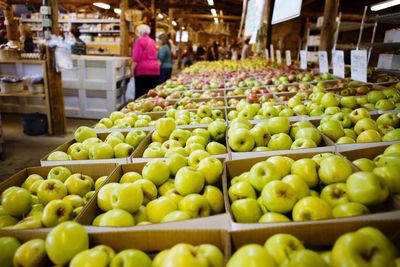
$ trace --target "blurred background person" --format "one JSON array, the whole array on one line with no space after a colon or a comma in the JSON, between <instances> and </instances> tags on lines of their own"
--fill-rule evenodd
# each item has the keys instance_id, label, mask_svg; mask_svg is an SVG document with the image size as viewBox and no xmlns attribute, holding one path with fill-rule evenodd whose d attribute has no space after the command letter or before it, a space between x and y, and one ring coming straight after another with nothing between
<instances>
[{"instance_id":1,"label":"blurred background person","mask_svg":"<svg viewBox=\"0 0 400 267\"><path fill-rule=\"evenodd\" d=\"M171 78L172 68L172 54L169 39L168 41L168 36L164 34L163 34L159 36L160 47L158 53L158 58L160 65L160 73L159 82L160 84Z\"/></svg>"},{"instance_id":2,"label":"blurred background person","mask_svg":"<svg viewBox=\"0 0 400 267\"><path fill-rule=\"evenodd\" d=\"M77 26L72 26L70 30L70 32L75 42L71 46L71 52L72 54L81 55L86 55L86 45L84 41L80 39L81 32Z\"/></svg>"},{"instance_id":3,"label":"blurred background person","mask_svg":"<svg viewBox=\"0 0 400 267\"><path fill-rule=\"evenodd\" d=\"M249 44L250 40L248 37L244 42L244 45L242 49L241 59L245 59L249 57L250 57L251 53L251 49Z\"/></svg>"},{"instance_id":4,"label":"blurred background person","mask_svg":"<svg viewBox=\"0 0 400 267\"><path fill-rule=\"evenodd\" d=\"M149 90L154 88L158 85L160 73L160 65L157 58L157 53L156 42L149 35L151 31L150 26L142 24L137 27L137 33L139 37L135 42L132 49L132 72L135 78L135 99L147 93Z\"/></svg>"},{"instance_id":5,"label":"blurred background person","mask_svg":"<svg viewBox=\"0 0 400 267\"><path fill-rule=\"evenodd\" d=\"M28 24L24 23L21 23L19 27L20 38L21 44L22 42L24 52L29 53L33 53L35 48L35 44L34 44L32 36L32 32Z\"/></svg>"},{"instance_id":6,"label":"blurred background person","mask_svg":"<svg viewBox=\"0 0 400 267\"><path fill-rule=\"evenodd\" d=\"M183 56L183 67L187 67L191 65L192 65L193 61L193 46L191 42L189 41L187 44L186 49Z\"/></svg>"},{"instance_id":7,"label":"blurred background person","mask_svg":"<svg viewBox=\"0 0 400 267\"><path fill-rule=\"evenodd\" d=\"M206 52L202 44L198 44L198 46L195 53L195 57L196 61L206 60L205 59L205 54Z\"/></svg>"}]
</instances>

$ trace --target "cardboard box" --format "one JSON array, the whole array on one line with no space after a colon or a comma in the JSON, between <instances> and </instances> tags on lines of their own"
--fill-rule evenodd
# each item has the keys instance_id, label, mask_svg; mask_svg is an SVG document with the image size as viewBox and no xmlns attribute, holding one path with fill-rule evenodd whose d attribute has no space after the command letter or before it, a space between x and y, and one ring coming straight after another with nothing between
<instances>
[{"instance_id":1,"label":"cardboard box","mask_svg":"<svg viewBox=\"0 0 400 267\"><path fill-rule=\"evenodd\" d=\"M117 164L111 163L106 164L100 164L102 165L95 164L73 165L63 165L61 164L56 166L63 166L69 169L72 174L77 173L81 173L90 176L95 181L102 176L109 176L113 171L116 168ZM25 181L29 175L33 174L37 174L41 176L46 179L50 171L54 166L47 166L45 167L34 167L26 168L20 171L9 178L0 183L0 195L5 190L10 187L15 186L21 186ZM8 232L13 232L13 230L2 230ZM37 231L38 229L32 230ZM20 230L15 230L16 231L22 231Z\"/></svg>"},{"instance_id":2,"label":"cardboard box","mask_svg":"<svg viewBox=\"0 0 400 267\"><path fill-rule=\"evenodd\" d=\"M349 147L338 147L337 152L347 158L348 160L353 161L360 158L364 158L373 159L377 156L383 154L383 153L387 147L388 147L392 144L400 143L400 141L395 141L391 142L383 142L371 143L371 145L365 146L361 148L356 149Z\"/></svg>"},{"instance_id":3,"label":"cardboard box","mask_svg":"<svg viewBox=\"0 0 400 267\"><path fill-rule=\"evenodd\" d=\"M131 158L130 162L134 163L137 162L146 162L152 159L154 158L144 158L143 155L144 152L152 142L152 138L151 137L152 131L141 143L132 155ZM211 156L218 158L223 158L228 159L229 157L229 152L230 152L228 147L226 137L222 140L218 142L226 146L227 149L227 153L223 154L213 155ZM194 126L192 124L191 127L184 128L190 131L192 131L195 129L200 128L207 129L207 127Z\"/></svg>"},{"instance_id":4,"label":"cardboard box","mask_svg":"<svg viewBox=\"0 0 400 267\"><path fill-rule=\"evenodd\" d=\"M345 218L336 218L327 220L298 222L274 223L238 223L234 221L233 215L231 210L231 206L228 194L225 194L225 205L231 217L231 231L261 228L279 226L287 226L304 224L311 228L316 222L321 223L325 223L361 221L375 221L384 218L400 218L400 202L394 198L391 198L383 204L375 207L368 207L372 214ZM226 172L227 176L226 183L224 183L224 192L227 193L230 186L230 182L233 177L237 176L246 171L250 170L252 166L258 162L266 160L269 157L265 156L263 157L251 158L227 161L225 163ZM312 153L286 154L282 153L279 155L290 157L295 160L303 158L310 158L319 153ZM358 169L352 164L353 171L358 171Z\"/></svg>"},{"instance_id":5,"label":"cardboard box","mask_svg":"<svg viewBox=\"0 0 400 267\"><path fill-rule=\"evenodd\" d=\"M40 160L41 166L56 166L60 165L83 164L98 164L117 163L119 164L130 163L130 157L124 158L101 159L91 160L80 160L58 161L51 161L47 160L48 156L53 152L56 151L60 151L67 152L68 148L74 143L76 142L75 139L71 139L71 140L59 146L55 149L46 155ZM98 133L98 138L104 141L108 135L110 133ZM142 142L135 149L132 154L133 156L144 140L142 140ZM129 131L123 130L125 131L118 131L124 134L125 137L127 135ZM146 135L147 135L145 139L149 136L149 132L145 131Z\"/></svg>"},{"instance_id":6,"label":"cardboard box","mask_svg":"<svg viewBox=\"0 0 400 267\"><path fill-rule=\"evenodd\" d=\"M110 231L100 232L89 232L90 248L99 245L107 245L113 248L116 253L126 249L137 249L146 253L151 257L155 256L155 254L163 250L168 249L179 243L185 243L193 245L210 244L217 246L224 255L226 262L229 258L231 249L230 234L224 230L213 230L209 229L199 230L161 230L149 231L145 230L139 231L121 231L117 229L110 229ZM3 231L0 231L0 237L11 236L16 238L21 242L25 242L36 238L45 239L47 235L47 232L19 232L7 233ZM53 266L49 260L45 258L45 260L34 265L34 267L38 267Z\"/></svg>"},{"instance_id":7,"label":"cardboard box","mask_svg":"<svg viewBox=\"0 0 400 267\"><path fill-rule=\"evenodd\" d=\"M216 229L229 230L229 216L226 212L221 214L213 215L206 217L187 220L183 221L164 223L160 223L142 226L122 227L113 228L123 231L149 230L170 229ZM93 198L88 203L75 220L82 224L90 226L87 228L93 231L109 231L113 227L101 227L91 226L93 219L99 214L104 213L97 205L97 191ZM141 173L145 163L141 162L142 163L123 164L118 166L106 181L105 183L118 183L123 174L129 171L134 171ZM223 181L226 180L226 174L224 169L220 183L215 185L220 188L223 193ZM219 159L223 162L225 160Z\"/></svg>"}]
</instances>

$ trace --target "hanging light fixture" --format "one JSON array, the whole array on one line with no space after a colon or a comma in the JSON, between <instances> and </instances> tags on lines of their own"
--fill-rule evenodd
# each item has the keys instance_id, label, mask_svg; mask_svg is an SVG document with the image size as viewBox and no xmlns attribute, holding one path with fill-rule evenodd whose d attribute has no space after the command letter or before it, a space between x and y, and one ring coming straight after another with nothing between
<instances>
[{"instance_id":1,"label":"hanging light fixture","mask_svg":"<svg viewBox=\"0 0 400 267\"><path fill-rule=\"evenodd\" d=\"M110 5L102 2L94 2L93 5L100 8L105 9L110 9L111 7Z\"/></svg>"},{"instance_id":2,"label":"hanging light fixture","mask_svg":"<svg viewBox=\"0 0 400 267\"><path fill-rule=\"evenodd\" d=\"M210 10L212 15L215 17L217 16L216 8L215 10L214 8Z\"/></svg>"},{"instance_id":3,"label":"hanging light fixture","mask_svg":"<svg viewBox=\"0 0 400 267\"><path fill-rule=\"evenodd\" d=\"M386 1L375 4L370 7L371 10L373 11L377 11L391 7L398 5L400 5L400 0L388 0L390 1Z\"/></svg>"},{"instance_id":4,"label":"hanging light fixture","mask_svg":"<svg viewBox=\"0 0 400 267\"><path fill-rule=\"evenodd\" d=\"M214 1L212 0L207 0L209 6L213 6L214 5Z\"/></svg>"},{"instance_id":5,"label":"hanging light fixture","mask_svg":"<svg viewBox=\"0 0 400 267\"><path fill-rule=\"evenodd\" d=\"M177 26L177 22L174 20L173 19L172 24L173 26Z\"/></svg>"},{"instance_id":6,"label":"hanging light fixture","mask_svg":"<svg viewBox=\"0 0 400 267\"><path fill-rule=\"evenodd\" d=\"M121 14L121 9L117 8L114 8L114 13L119 14Z\"/></svg>"}]
</instances>

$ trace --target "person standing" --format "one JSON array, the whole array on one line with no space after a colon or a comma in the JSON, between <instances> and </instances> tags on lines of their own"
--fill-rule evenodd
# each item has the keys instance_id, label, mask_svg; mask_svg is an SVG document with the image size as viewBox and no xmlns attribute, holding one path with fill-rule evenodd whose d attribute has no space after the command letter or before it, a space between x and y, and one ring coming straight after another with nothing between
<instances>
[{"instance_id":1,"label":"person standing","mask_svg":"<svg viewBox=\"0 0 400 267\"><path fill-rule=\"evenodd\" d=\"M80 38L81 33L80 32L79 28L75 26L72 26L70 32L75 41L76 42L72 45L71 46L71 53L77 55L86 55L86 44Z\"/></svg>"},{"instance_id":2,"label":"person standing","mask_svg":"<svg viewBox=\"0 0 400 267\"><path fill-rule=\"evenodd\" d=\"M160 44L161 46L158 52L158 59L160 63L160 75L159 82L160 84L171 78L172 68L172 54L169 41L167 35L163 34L159 37Z\"/></svg>"},{"instance_id":3,"label":"person standing","mask_svg":"<svg viewBox=\"0 0 400 267\"><path fill-rule=\"evenodd\" d=\"M251 39L247 38L244 43L244 45L242 49L241 59L245 59L249 57L250 57L251 53L251 49L249 44L250 40Z\"/></svg>"},{"instance_id":4,"label":"person standing","mask_svg":"<svg viewBox=\"0 0 400 267\"><path fill-rule=\"evenodd\" d=\"M32 32L28 24L24 23L19 25L19 30L21 43L23 44L23 48L24 52L29 53L33 53L35 48L35 47L32 36Z\"/></svg>"},{"instance_id":5,"label":"person standing","mask_svg":"<svg viewBox=\"0 0 400 267\"><path fill-rule=\"evenodd\" d=\"M154 88L158 85L160 73L160 65L157 59L157 52L156 43L149 35L151 31L150 26L142 24L137 27L137 33L139 34L139 38L135 42L132 49L132 64L133 72L135 79L135 99L147 93L149 90Z\"/></svg>"}]
</instances>

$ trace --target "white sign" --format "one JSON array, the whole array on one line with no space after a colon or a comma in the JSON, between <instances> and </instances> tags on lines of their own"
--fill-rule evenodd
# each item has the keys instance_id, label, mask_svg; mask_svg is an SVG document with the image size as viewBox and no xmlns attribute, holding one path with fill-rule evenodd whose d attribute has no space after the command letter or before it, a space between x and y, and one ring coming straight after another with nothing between
<instances>
[{"instance_id":1,"label":"white sign","mask_svg":"<svg viewBox=\"0 0 400 267\"><path fill-rule=\"evenodd\" d=\"M265 57L266 61L269 61L269 54L268 49L265 49Z\"/></svg>"},{"instance_id":2,"label":"white sign","mask_svg":"<svg viewBox=\"0 0 400 267\"><path fill-rule=\"evenodd\" d=\"M363 82L367 82L367 51L365 50L352 50L351 53L351 78L354 80Z\"/></svg>"},{"instance_id":3,"label":"white sign","mask_svg":"<svg viewBox=\"0 0 400 267\"><path fill-rule=\"evenodd\" d=\"M274 48L272 44L270 46L270 52L271 62L275 62Z\"/></svg>"},{"instance_id":4,"label":"white sign","mask_svg":"<svg viewBox=\"0 0 400 267\"><path fill-rule=\"evenodd\" d=\"M326 51L320 51L318 52L319 62L319 72L322 73L328 73L329 71L328 56Z\"/></svg>"},{"instance_id":5,"label":"white sign","mask_svg":"<svg viewBox=\"0 0 400 267\"><path fill-rule=\"evenodd\" d=\"M291 64L291 52L290 50L286 50L285 52L286 64L288 66L292 65Z\"/></svg>"},{"instance_id":6,"label":"white sign","mask_svg":"<svg viewBox=\"0 0 400 267\"><path fill-rule=\"evenodd\" d=\"M345 78L345 74L344 55L344 51L342 50L337 50L332 52L332 56L333 74L336 76L343 78Z\"/></svg>"},{"instance_id":7,"label":"white sign","mask_svg":"<svg viewBox=\"0 0 400 267\"><path fill-rule=\"evenodd\" d=\"M276 50L276 54L277 62L278 64L282 64L281 50L280 52L280 50Z\"/></svg>"},{"instance_id":8,"label":"white sign","mask_svg":"<svg viewBox=\"0 0 400 267\"><path fill-rule=\"evenodd\" d=\"M307 51L305 50L301 50L300 53L300 69L306 69L307 67Z\"/></svg>"},{"instance_id":9,"label":"white sign","mask_svg":"<svg viewBox=\"0 0 400 267\"><path fill-rule=\"evenodd\" d=\"M299 16L300 16L302 4L302 0L275 0L272 18L272 25L288 20L295 18Z\"/></svg>"},{"instance_id":10,"label":"white sign","mask_svg":"<svg viewBox=\"0 0 400 267\"><path fill-rule=\"evenodd\" d=\"M245 24L244 34L245 38L251 36L250 43L250 44L254 44L256 42L257 32L260 28L262 23L263 13L265 4L265 0L249 0L247 4L247 10Z\"/></svg>"}]
</instances>

